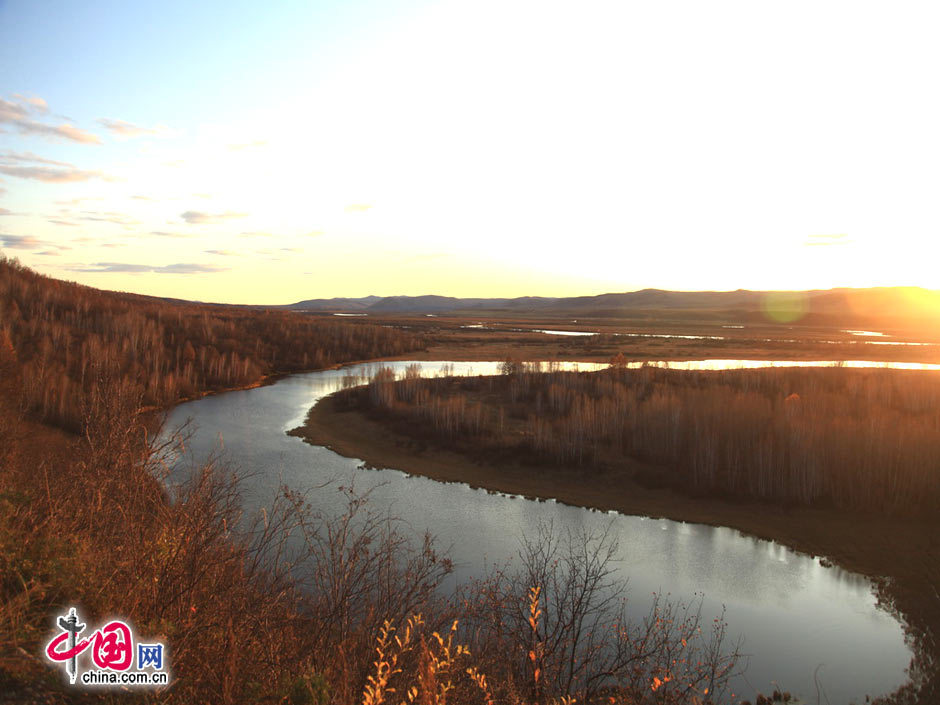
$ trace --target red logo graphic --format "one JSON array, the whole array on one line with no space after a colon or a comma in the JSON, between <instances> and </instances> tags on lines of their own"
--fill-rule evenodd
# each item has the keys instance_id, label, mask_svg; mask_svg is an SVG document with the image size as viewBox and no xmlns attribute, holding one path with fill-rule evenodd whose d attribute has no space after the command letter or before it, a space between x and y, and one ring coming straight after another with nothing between
<instances>
[{"instance_id":1,"label":"red logo graphic","mask_svg":"<svg viewBox=\"0 0 940 705\"><path fill-rule=\"evenodd\" d=\"M73 647L62 651L57 650L60 645L70 637L71 632L65 632L54 639L47 645L46 654L50 660L58 662L67 661L85 651L93 641L92 660L98 668L120 671L127 670L131 665L133 652L131 631L127 624L116 620L109 623L89 637L84 638Z\"/></svg>"},{"instance_id":2,"label":"red logo graphic","mask_svg":"<svg viewBox=\"0 0 940 705\"><path fill-rule=\"evenodd\" d=\"M79 623L75 609L71 608L68 615L59 617L57 624L63 631L48 643L45 651L47 658L56 663L65 662L71 683L75 684L78 674L77 657L89 649L94 666L102 671L125 672L131 668L134 656L134 639L130 626L123 621L113 620L87 637L78 640L78 636L87 626ZM147 675L140 673L140 669L149 667L158 670L163 668L163 644L139 644L138 676ZM147 683L148 679L126 680L117 681L103 673L91 676L87 672L82 676L84 684L121 682Z\"/></svg>"}]
</instances>

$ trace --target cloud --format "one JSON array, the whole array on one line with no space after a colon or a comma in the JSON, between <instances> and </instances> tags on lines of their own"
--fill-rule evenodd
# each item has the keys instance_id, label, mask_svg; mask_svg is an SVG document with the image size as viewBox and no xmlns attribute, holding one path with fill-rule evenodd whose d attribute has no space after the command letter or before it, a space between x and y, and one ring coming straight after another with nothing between
<instances>
[{"instance_id":1,"label":"cloud","mask_svg":"<svg viewBox=\"0 0 940 705\"><path fill-rule=\"evenodd\" d=\"M85 201L99 201L104 199L100 197L80 197L67 200L60 200L53 202L57 205L78 205Z\"/></svg>"},{"instance_id":2,"label":"cloud","mask_svg":"<svg viewBox=\"0 0 940 705\"><path fill-rule=\"evenodd\" d=\"M48 222L59 226L64 226L77 227L81 224L58 219L47 219Z\"/></svg>"},{"instance_id":3,"label":"cloud","mask_svg":"<svg viewBox=\"0 0 940 705\"><path fill-rule=\"evenodd\" d=\"M0 97L0 122L5 123L14 123L19 120L25 120L29 118L29 110L24 105L4 100Z\"/></svg>"},{"instance_id":4,"label":"cloud","mask_svg":"<svg viewBox=\"0 0 940 705\"><path fill-rule=\"evenodd\" d=\"M41 248L48 248L38 254L50 255L57 254L63 250L68 250L73 249L69 246L41 240L31 235L22 235L0 234L0 247L12 249L35 250Z\"/></svg>"},{"instance_id":5,"label":"cloud","mask_svg":"<svg viewBox=\"0 0 940 705\"><path fill-rule=\"evenodd\" d=\"M37 255L50 256L60 256L61 252L54 250L47 250L43 251L33 253Z\"/></svg>"},{"instance_id":6,"label":"cloud","mask_svg":"<svg viewBox=\"0 0 940 705\"><path fill-rule=\"evenodd\" d=\"M178 263L176 264L168 265L154 269L153 271L163 273L191 274L192 273L213 273L227 271L228 267L222 267L211 265L192 263Z\"/></svg>"},{"instance_id":7,"label":"cloud","mask_svg":"<svg viewBox=\"0 0 940 705\"><path fill-rule=\"evenodd\" d=\"M149 135L159 135L167 132L167 128L161 126L154 128L145 128L122 120L103 118L99 118L97 122L112 133L124 138L131 138Z\"/></svg>"},{"instance_id":8,"label":"cloud","mask_svg":"<svg viewBox=\"0 0 940 705\"><path fill-rule=\"evenodd\" d=\"M99 263L70 267L71 271L88 272L130 273L140 273L153 271L154 267L150 265L123 263L117 263L101 262Z\"/></svg>"},{"instance_id":9,"label":"cloud","mask_svg":"<svg viewBox=\"0 0 940 705\"><path fill-rule=\"evenodd\" d=\"M185 211L179 216L189 224L206 224L222 222L231 219L246 217L247 213L228 212L216 214L211 214L198 211Z\"/></svg>"},{"instance_id":10,"label":"cloud","mask_svg":"<svg viewBox=\"0 0 940 705\"><path fill-rule=\"evenodd\" d=\"M131 199L136 200L149 201L153 201L156 200L152 198L147 196L141 195L133 195L132 194Z\"/></svg>"},{"instance_id":11,"label":"cloud","mask_svg":"<svg viewBox=\"0 0 940 705\"><path fill-rule=\"evenodd\" d=\"M178 238L188 238L193 236L191 234L181 233L165 231L151 231L150 235L161 237Z\"/></svg>"},{"instance_id":12,"label":"cloud","mask_svg":"<svg viewBox=\"0 0 940 705\"><path fill-rule=\"evenodd\" d=\"M261 231L242 231L239 236L242 237L271 237L272 233Z\"/></svg>"},{"instance_id":13,"label":"cloud","mask_svg":"<svg viewBox=\"0 0 940 705\"><path fill-rule=\"evenodd\" d=\"M254 254L263 256L267 259L273 261L284 261L289 259L283 255L286 253L295 253L302 252L302 249L283 247L274 249L270 248L260 248L253 250Z\"/></svg>"},{"instance_id":14,"label":"cloud","mask_svg":"<svg viewBox=\"0 0 940 705\"><path fill-rule=\"evenodd\" d=\"M101 144L102 142L98 136L75 127L69 124L54 126L37 123L31 123L27 125L18 124L20 131L25 133L34 134L56 138L60 138L84 144Z\"/></svg>"},{"instance_id":15,"label":"cloud","mask_svg":"<svg viewBox=\"0 0 940 705\"><path fill-rule=\"evenodd\" d=\"M98 222L104 222L128 226L135 225L139 225L140 221L131 218L125 214L116 212L105 212L83 211L83 215L79 217L80 220Z\"/></svg>"},{"instance_id":16,"label":"cloud","mask_svg":"<svg viewBox=\"0 0 940 705\"><path fill-rule=\"evenodd\" d=\"M9 210L5 208L0 207L0 216L19 215L19 214Z\"/></svg>"},{"instance_id":17,"label":"cloud","mask_svg":"<svg viewBox=\"0 0 940 705\"><path fill-rule=\"evenodd\" d=\"M302 234L305 236L310 237L317 237L322 235L326 233L322 230L313 230Z\"/></svg>"},{"instance_id":18,"label":"cloud","mask_svg":"<svg viewBox=\"0 0 940 705\"><path fill-rule=\"evenodd\" d=\"M5 234L0 234L0 243L4 247L12 249L36 249L47 245L33 236L24 235L26 236Z\"/></svg>"},{"instance_id":19,"label":"cloud","mask_svg":"<svg viewBox=\"0 0 940 705\"><path fill-rule=\"evenodd\" d=\"M363 213L369 211L373 206L369 204L356 203L347 205L344 209L346 213Z\"/></svg>"},{"instance_id":20,"label":"cloud","mask_svg":"<svg viewBox=\"0 0 940 705\"><path fill-rule=\"evenodd\" d=\"M0 173L20 178L37 180L49 183L69 183L89 180L93 179L112 180L110 177L98 171L91 171L81 170L73 167L65 168L56 168L40 166L20 166L0 164Z\"/></svg>"},{"instance_id":21,"label":"cloud","mask_svg":"<svg viewBox=\"0 0 940 705\"><path fill-rule=\"evenodd\" d=\"M221 256L238 256L238 253L233 251L227 250L222 250L214 249L212 250L205 250L204 252L208 254L216 255Z\"/></svg>"},{"instance_id":22,"label":"cloud","mask_svg":"<svg viewBox=\"0 0 940 705\"><path fill-rule=\"evenodd\" d=\"M69 163L48 159L35 154L31 152L18 152L8 151L0 153L0 161L8 163L16 163L39 164L67 167L72 167L73 165Z\"/></svg>"},{"instance_id":23,"label":"cloud","mask_svg":"<svg viewBox=\"0 0 940 705\"><path fill-rule=\"evenodd\" d=\"M93 179L112 180L112 178L98 171L92 171L82 170L69 163L47 159L29 152L2 152L0 156L0 173L21 178L54 183L68 183Z\"/></svg>"},{"instance_id":24,"label":"cloud","mask_svg":"<svg viewBox=\"0 0 940 705\"><path fill-rule=\"evenodd\" d=\"M47 114L49 110L48 105L44 99L36 96L25 96L21 94L13 94L12 97L20 103L28 105L36 112L43 114Z\"/></svg>"},{"instance_id":25,"label":"cloud","mask_svg":"<svg viewBox=\"0 0 940 705\"><path fill-rule=\"evenodd\" d=\"M128 263L101 262L77 266L69 268L73 271L92 273L150 273L189 274L212 273L227 271L228 268L196 263L179 263L162 266Z\"/></svg>"},{"instance_id":26,"label":"cloud","mask_svg":"<svg viewBox=\"0 0 940 705\"><path fill-rule=\"evenodd\" d=\"M48 112L48 105L40 98L25 98L18 95L13 95L14 101L8 101L0 98L0 123L11 125L22 134L30 134L57 139L62 139L87 144L100 144L102 140L98 136L67 123L56 125L48 124L35 119L35 114L44 115Z\"/></svg>"},{"instance_id":27,"label":"cloud","mask_svg":"<svg viewBox=\"0 0 940 705\"><path fill-rule=\"evenodd\" d=\"M849 244L851 241L846 233L840 233L836 234L816 234L810 235L804 245L807 246L823 246L842 245Z\"/></svg>"}]
</instances>

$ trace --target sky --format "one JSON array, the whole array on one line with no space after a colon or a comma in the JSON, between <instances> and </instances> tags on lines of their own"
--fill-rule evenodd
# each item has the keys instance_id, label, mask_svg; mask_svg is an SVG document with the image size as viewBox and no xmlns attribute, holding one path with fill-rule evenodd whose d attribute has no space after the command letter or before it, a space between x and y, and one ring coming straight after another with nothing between
<instances>
[{"instance_id":1,"label":"sky","mask_svg":"<svg viewBox=\"0 0 940 705\"><path fill-rule=\"evenodd\" d=\"M569 296L642 289L783 289L905 285L940 288L940 268L931 252L940 235L940 76L940 5L914 2L550 2L417 0L317 2L128 2L0 0L0 251L46 274L107 289L218 302L278 304L319 297L380 295Z\"/></svg>"}]
</instances>

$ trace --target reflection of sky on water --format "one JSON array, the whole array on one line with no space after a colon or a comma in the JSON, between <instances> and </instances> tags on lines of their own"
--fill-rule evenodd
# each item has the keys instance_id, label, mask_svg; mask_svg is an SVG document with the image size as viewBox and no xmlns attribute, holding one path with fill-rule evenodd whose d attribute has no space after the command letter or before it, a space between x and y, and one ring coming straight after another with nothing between
<instances>
[{"instance_id":1,"label":"reflection of sky on water","mask_svg":"<svg viewBox=\"0 0 940 705\"><path fill-rule=\"evenodd\" d=\"M685 370L722 370L776 368L797 367L832 367L888 369L907 370L940 370L940 364L932 363L852 360L838 361L781 360L707 359L706 360L662 361L651 362L647 364ZM632 362L627 365L634 368L642 367L644 362Z\"/></svg>"},{"instance_id":2,"label":"reflection of sky on water","mask_svg":"<svg viewBox=\"0 0 940 705\"><path fill-rule=\"evenodd\" d=\"M882 332L871 331L861 330L856 330L846 329L841 332L850 334L855 336L868 337L886 337L886 334Z\"/></svg>"},{"instance_id":3,"label":"reflection of sky on water","mask_svg":"<svg viewBox=\"0 0 940 705\"><path fill-rule=\"evenodd\" d=\"M628 579L632 615L645 615L653 591L687 599L704 592L704 614L709 621L726 606L731 635L744 638L743 651L751 656L746 681L767 691L773 678L792 692L813 693L812 671L821 664L820 677L832 702L863 701L865 693L880 694L902 683L910 657L899 624L876 607L868 580L790 551L780 545L740 534L736 530L587 510L550 501L532 501L474 489L464 484L445 484L395 471L361 469L359 463L284 434L302 423L312 403L341 387L344 375L369 372L386 365L401 372L411 363L396 361L292 376L269 386L212 396L176 407L169 416L171 426L192 417L198 429L187 449L197 460L222 442L225 453L243 470L252 473L242 488L246 508L252 512L268 503L280 484L302 489L327 484L309 495L314 507L331 514L342 510L344 497L336 485L354 483L358 491L372 490L371 506L402 518L418 533L430 528L440 547L448 547L457 567L451 585L482 573L488 565L504 562L518 550L520 535L535 536L540 522L552 521L555 527L597 531L610 526L620 545L620 574ZM420 363L426 374L438 374L452 368L455 374L493 374L500 363L424 363ZM738 693L747 692L744 681L736 686ZM581 365L580 369L596 369L606 365ZM744 361L703 361L707 363L740 363Z\"/></svg>"},{"instance_id":4,"label":"reflection of sky on water","mask_svg":"<svg viewBox=\"0 0 940 705\"><path fill-rule=\"evenodd\" d=\"M459 326L465 329L474 329L509 332L530 332L561 336L587 337L597 335L606 335L623 337L694 340L731 341L742 343L750 342L748 338L722 336L667 333L654 333L603 331L583 331L540 329L506 328L478 323ZM938 343L873 340L833 340L809 338L802 339L790 338L759 338L759 342L772 343L792 343L850 345L915 346L937 346ZM883 333L868 331L842 330L842 332L855 336L866 337L888 337ZM726 329L744 329L739 325L722 325ZM810 363L816 365L820 363Z\"/></svg>"}]
</instances>

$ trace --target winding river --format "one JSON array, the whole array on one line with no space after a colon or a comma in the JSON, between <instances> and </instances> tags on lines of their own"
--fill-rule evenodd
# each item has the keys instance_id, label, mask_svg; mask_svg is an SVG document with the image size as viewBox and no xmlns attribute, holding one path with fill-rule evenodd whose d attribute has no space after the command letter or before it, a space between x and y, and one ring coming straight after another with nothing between
<instances>
[{"instance_id":1,"label":"winding river","mask_svg":"<svg viewBox=\"0 0 940 705\"><path fill-rule=\"evenodd\" d=\"M879 608L869 580L771 542L758 540L732 529L594 511L549 501L534 501L411 476L396 470L370 470L323 447L315 447L284 433L302 423L310 407L319 399L341 388L344 375L369 373L374 364L294 375L267 386L212 396L176 406L169 415L168 429L190 419L196 428L187 449L196 461L219 449L249 476L242 486L247 511L257 511L268 504L281 483L299 489L326 486L310 494L316 509L340 513L346 504L338 485L354 483L357 491L371 490L371 506L403 518L419 534L428 528L455 563L454 581L462 581L516 555L522 535L535 536L539 523L551 521L556 528L596 531L610 527L620 547L619 572L628 579L631 613L645 615L653 592L667 592L681 600L704 594L703 615L707 620L725 610L731 638L742 640L742 652L748 655L748 669L734 684L735 694L753 699L754 690L772 691L777 685L816 703L818 680L821 702L843 703L889 692L907 680L905 670L911 658L900 623ZM420 362L424 373L494 374L498 363ZM682 366L711 369L739 365L740 361L710 361ZM382 363L401 372L410 362Z\"/></svg>"}]
</instances>

